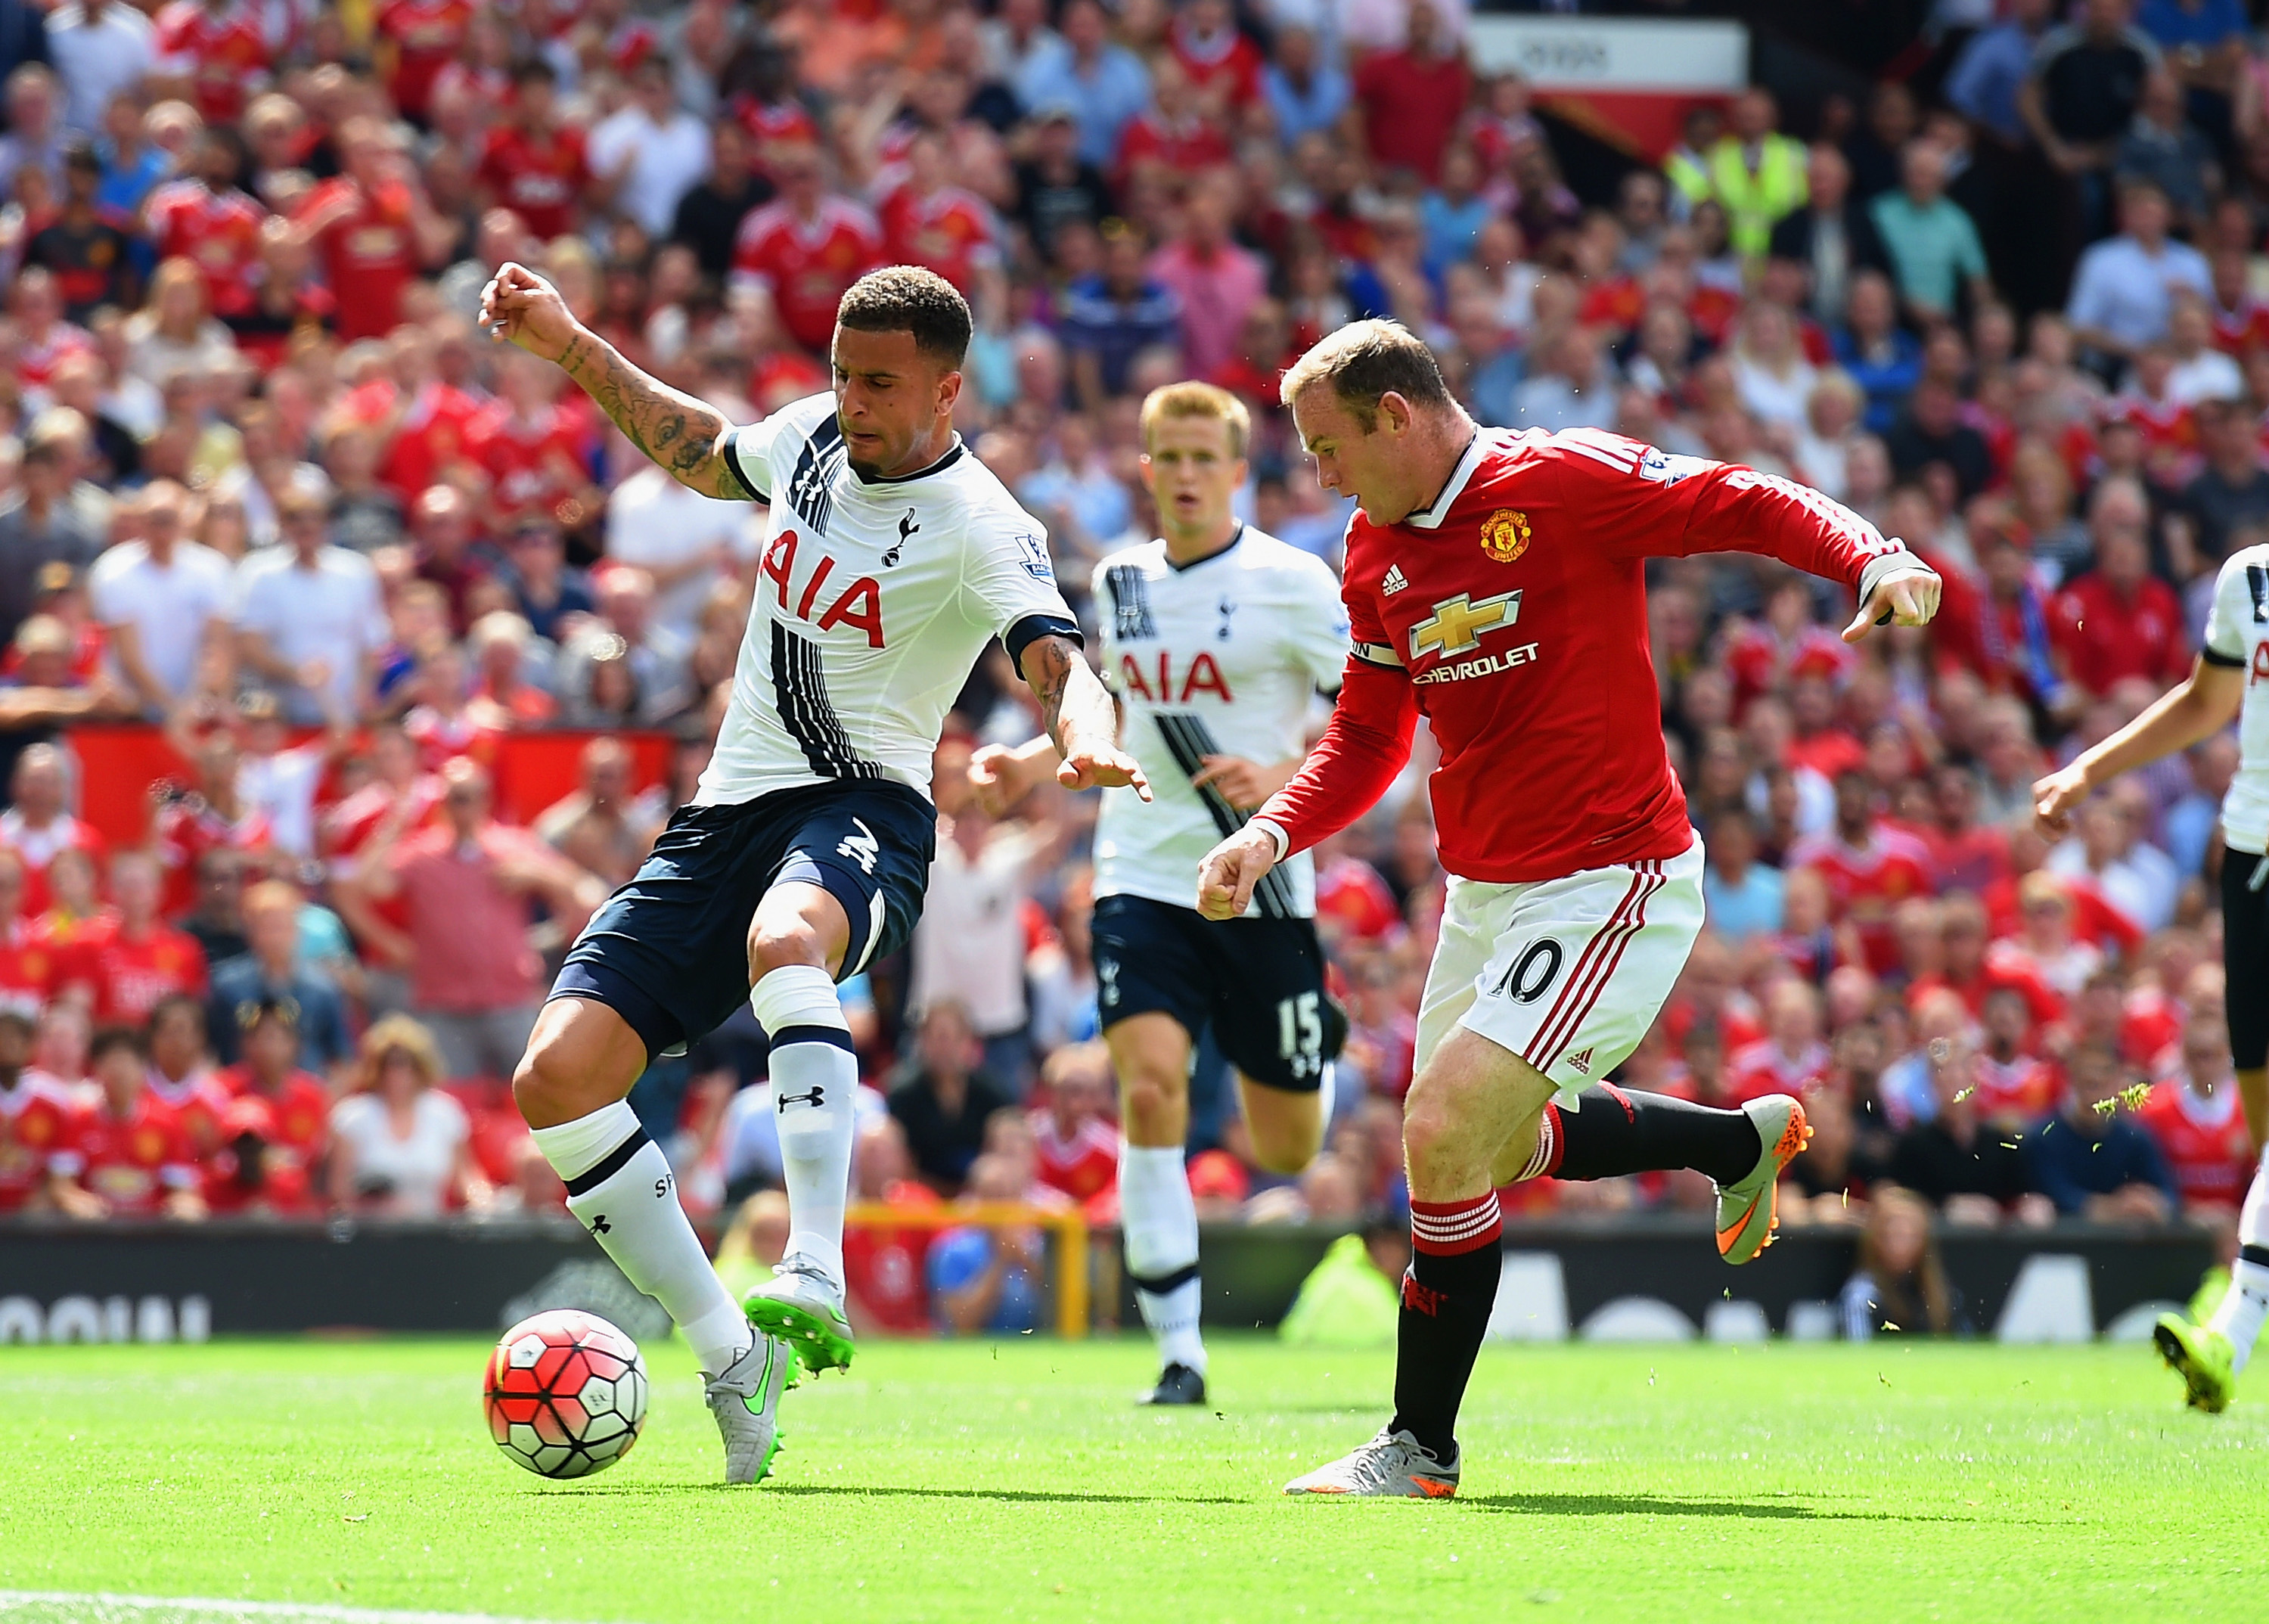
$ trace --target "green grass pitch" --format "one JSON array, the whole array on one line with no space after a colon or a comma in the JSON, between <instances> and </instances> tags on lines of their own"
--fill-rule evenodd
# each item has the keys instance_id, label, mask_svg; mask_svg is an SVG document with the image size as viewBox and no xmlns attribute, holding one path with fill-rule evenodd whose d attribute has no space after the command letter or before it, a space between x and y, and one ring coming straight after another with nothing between
<instances>
[{"instance_id":1,"label":"green grass pitch","mask_svg":"<svg viewBox=\"0 0 2269 1624\"><path fill-rule=\"evenodd\" d=\"M94 1593L312 1604L311 1619L361 1609L454 1612L558 1621L1140 1620L1148 1624L1306 1619L2068 1619L2260 1616L2268 1575L2269 1406L2243 1400L2214 1420L2183 1412L2173 1380L2143 1348L2006 1349L1987 1346L1545 1347L1486 1352L1467 1407L1463 1494L1452 1503L1286 1501L1282 1481L1363 1439L1382 1419L1389 1356L1288 1351L1258 1337L1216 1341L1216 1412L1142 1412L1128 1399L1150 1369L1148 1347L1132 1340L1074 1345L1030 1339L864 1347L854 1369L791 1392L775 1480L753 1490L717 1487L718 1447L682 1343L647 1349L657 1391L645 1438L623 1465L580 1483L549 1485L514 1467L486 1441L476 1395L486 1345L471 1340L0 1349L0 1620L205 1619L225 1613L105 1608Z\"/></svg>"}]
</instances>

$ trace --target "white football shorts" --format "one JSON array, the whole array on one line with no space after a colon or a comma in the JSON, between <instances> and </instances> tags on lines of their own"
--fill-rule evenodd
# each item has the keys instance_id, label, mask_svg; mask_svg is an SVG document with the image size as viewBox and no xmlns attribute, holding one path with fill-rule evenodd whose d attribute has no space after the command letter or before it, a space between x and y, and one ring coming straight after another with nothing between
<instances>
[{"instance_id":1,"label":"white football shorts","mask_svg":"<svg viewBox=\"0 0 2269 1624\"><path fill-rule=\"evenodd\" d=\"M1589 869L1549 881L1501 885L1453 877L1449 880L1440 936L1423 990L1415 1047L1415 1067L1421 1070L1452 1029L1461 1024L1523 1059L1554 1083L1563 1104L1619 1066L1640 1043L1669 993L1704 924L1704 848L1699 838L1678 857Z\"/></svg>"}]
</instances>

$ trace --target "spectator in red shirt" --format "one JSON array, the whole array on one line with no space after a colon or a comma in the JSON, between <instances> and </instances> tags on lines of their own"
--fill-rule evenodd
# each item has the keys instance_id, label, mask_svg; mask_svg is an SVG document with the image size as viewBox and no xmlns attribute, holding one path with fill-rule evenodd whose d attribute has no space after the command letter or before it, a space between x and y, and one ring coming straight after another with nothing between
<instances>
[{"instance_id":1,"label":"spectator in red shirt","mask_svg":"<svg viewBox=\"0 0 2269 1624\"><path fill-rule=\"evenodd\" d=\"M210 125L199 138L192 175L159 187L144 204L145 228L160 261L183 257L195 263L204 277L209 311L224 321L241 317L252 310L259 281L255 273L260 261L262 225L266 211L240 187L246 157L242 138L232 125Z\"/></svg>"},{"instance_id":2,"label":"spectator in red shirt","mask_svg":"<svg viewBox=\"0 0 2269 1624\"><path fill-rule=\"evenodd\" d=\"M1813 986L1793 977L1783 977L1766 995L1764 1014L1767 1036L1735 1052L1729 1060L1730 1104L1737 1104L1776 1092L1806 1095L1826 1076L1831 1057L1827 1045L1821 1040L1822 1009L1820 995Z\"/></svg>"},{"instance_id":3,"label":"spectator in red shirt","mask_svg":"<svg viewBox=\"0 0 2269 1624\"><path fill-rule=\"evenodd\" d=\"M1471 77L1463 55L1428 0L1411 0L1408 13L1406 41L1402 48L1373 55L1356 70L1354 102L1372 160L1382 169L1409 169L1430 185L1437 178L1441 155L1465 114L1471 91Z\"/></svg>"},{"instance_id":4,"label":"spectator in red shirt","mask_svg":"<svg viewBox=\"0 0 2269 1624\"><path fill-rule=\"evenodd\" d=\"M56 1205L56 1187L62 1177L54 1166L54 1155L65 1146L71 1105L67 1096L29 1068L33 1031L32 1019L18 1009L0 1004L0 1215L47 1210Z\"/></svg>"},{"instance_id":5,"label":"spectator in red shirt","mask_svg":"<svg viewBox=\"0 0 2269 1624\"><path fill-rule=\"evenodd\" d=\"M110 873L115 917L87 953L97 1022L144 1024L163 999L175 994L203 995L207 984L207 962L198 940L159 918L163 878L156 860L144 851L129 851L113 859Z\"/></svg>"},{"instance_id":6,"label":"spectator in red shirt","mask_svg":"<svg viewBox=\"0 0 2269 1624\"><path fill-rule=\"evenodd\" d=\"M1836 779L1836 823L1831 833L1802 840L1790 854L1791 866L1816 869L1826 882L1833 906L1832 918L1839 925L1847 921L1855 926L1870 970L1880 976L1897 968L1897 949L1891 919L1898 904L1909 897L1931 894L1935 885L1922 843L1882 823L1875 816L1873 785L1863 771L1848 769Z\"/></svg>"},{"instance_id":7,"label":"spectator in red shirt","mask_svg":"<svg viewBox=\"0 0 2269 1624\"><path fill-rule=\"evenodd\" d=\"M541 964L528 940L531 903L541 899L569 933L580 926L605 895L599 882L527 832L494 822L492 786L485 769L461 757L443 768L443 822L391 845L384 833L366 850L351 885L373 904L400 896L404 905L406 934L412 944L410 1008L435 1037L451 1077L508 1077L521 1055L542 1001Z\"/></svg>"},{"instance_id":8,"label":"spectator in red shirt","mask_svg":"<svg viewBox=\"0 0 2269 1624\"><path fill-rule=\"evenodd\" d=\"M837 306L850 284L879 262L883 248L879 226L863 207L826 193L821 155L815 146L799 144L779 147L772 162L780 196L745 218L736 240L731 279L735 287L758 289L768 297L781 329L809 355L823 357L829 352Z\"/></svg>"},{"instance_id":9,"label":"spectator in red shirt","mask_svg":"<svg viewBox=\"0 0 2269 1624\"><path fill-rule=\"evenodd\" d=\"M2190 668L2191 653L2182 607L2171 588L2151 574L2147 530L2150 509L2144 490L2134 480L2116 476L2105 479L2091 499L2089 518L2095 545L2095 567L2074 580L2054 600L2055 637L2071 679L2091 698L2103 698L2122 679L2140 676L2162 688L2178 680Z\"/></svg>"},{"instance_id":10,"label":"spectator in red shirt","mask_svg":"<svg viewBox=\"0 0 2269 1624\"><path fill-rule=\"evenodd\" d=\"M337 305L336 331L344 341L384 336L399 322L403 291L422 269L432 267L447 255L455 234L447 223L434 214L417 174L386 127L369 118L354 117L341 126L338 137L344 172L314 188L294 214L294 229L298 240L314 247Z\"/></svg>"},{"instance_id":11,"label":"spectator in red shirt","mask_svg":"<svg viewBox=\"0 0 2269 1624\"><path fill-rule=\"evenodd\" d=\"M528 58L514 70L514 95L509 121L491 129L475 175L490 204L512 209L538 238L547 241L572 232L594 176L588 159L584 130L561 122L558 105L558 74L543 58Z\"/></svg>"},{"instance_id":12,"label":"spectator in red shirt","mask_svg":"<svg viewBox=\"0 0 2269 1624\"><path fill-rule=\"evenodd\" d=\"M266 1099L252 1095L229 1102L220 1125L218 1147L201 1163L202 1198L212 1215L306 1219L319 1216L322 1209L306 1168L287 1145L279 1142L275 1111Z\"/></svg>"},{"instance_id":13,"label":"spectator in red shirt","mask_svg":"<svg viewBox=\"0 0 2269 1624\"><path fill-rule=\"evenodd\" d=\"M1191 82L1215 107L1216 116L1240 114L1260 96L1266 60L1257 45L1238 30L1231 0L1184 0L1167 32L1166 43L1172 58Z\"/></svg>"},{"instance_id":14,"label":"spectator in red shirt","mask_svg":"<svg viewBox=\"0 0 2269 1624\"><path fill-rule=\"evenodd\" d=\"M328 1135L331 1098L324 1082L299 1066L300 1046L297 1008L286 1000L262 999L239 1014L240 1060L216 1074L218 1088L227 1100L258 1099L272 1112L265 1141L299 1167L309 1170L321 1158Z\"/></svg>"},{"instance_id":15,"label":"spectator in red shirt","mask_svg":"<svg viewBox=\"0 0 2269 1624\"><path fill-rule=\"evenodd\" d=\"M141 1037L131 1029L111 1027L96 1033L88 1049L89 1062L100 1095L71 1112L65 1145L54 1163L70 1183L57 1185L56 1196L64 1211L73 1217L160 1216L193 1221L205 1216L194 1157L176 1114L147 1088L146 1055Z\"/></svg>"},{"instance_id":16,"label":"spectator in red shirt","mask_svg":"<svg viewBox=\"0 0 2269 1624\"><path fill-rule=\"evenodd\" d=\"M2180 1069L2158 1081L2138 1114L2141 1125L2158 1144L2173 1173L2184 1211L2198 1222L2215 1225L2227 1224L2243 1200L2256 1160L2240 1104L2224 1018L2218 1011L2193 1015L2183 1031Z\"/></svg>"},{"instance_id":17,"label":"spectator in red shirt","mask_svg":"<svg viewBox=\"0 0 2269 1624\"><path fill-rule=\"evenodd\" d=\"M155 15L155 42L159 60L155 78L167 94L181 93L163 82L172 81L188 95L208 124L233 124L243 114L251 98L269 81L272 54L258 8L248 0L174 0Z\"/></svg>"},{"instance_id":18,"label":"spectator in red shirt","mask_svg":"<svg viewBox=\"0 0 2269 1624\"><path fill-rule=\"evenodd\" d=\"M426 123L435 80L468 41L476 8L469 0L382 0L374 15L374 51L381 76L396 109L417 123Z\"/></svg>"},{"instance_id":19,"label":"spectator in red shirt","mask_svg":"<svg viewBox=\"0 0 2269 1624\"><path fill-rule=\"evenodd\" d=\"M205 1004L201 998L178 993L159 1000L147 1022L148 1085L158 1098L177 1112L193 1153L200 1158L209 1155L219 1142L220 1119L227 1104L227 1092L218 1082L207 1054Z\"/></svg>"},{"instance_id":20,"label":"spectator in red shirt","mask_svg":"<svg viewBox=\"0 0 2269 1624\"><path fill-rule=\"evenodd\" d=\"M1098 1041L1064 1046L1048 1058L1042 1069L1046 1100L1029 1113L1038 1181L1082 1205L1115 1192L1120 1136L1106 1114L1112 1090L1108 1050Z\"/></svg>"},{"instance_id":21,"label":"spectator in red shirt","mask_svg":"<svg viewBox=\"0 0 2269 1624\"><path fill-rule=\"evenodd\" d=\"M1984 1043L1976 1062L1977 1112L1980 1119L1997 1126L2024 1128L2038 1123L2057 1110L2063 1081L2055 1065L2034 1049L2034 1022L2023 993L2014 986L2002 985L1987 992L1983 1010Z\"/></svg>"},{"instance_id":22,"label":"spectator in red shirt","mask_svg":"<svg viewBox=\"0 0 2269 1624\"><path fill-rule=\"evenodd\" d=\"M909 1224L900 1227L862 1222L846 1228L844 1243L846 1276L854 1323L902 1333L923 1333L930 1328L925 1269L928 1252L937 1231L928 1225ZM854 1193L859 1202L925 1213L941 1205L935 1192L916 1177L905 1130L895 1118L883 1114L860 1130L854 1157ZM785 1200L780 1200L780 1226L784 1239L786 1229Z\"/></svg>"},{"instance_id":23,"label":"spectator in red shirt","mask_svg":"<svg viewBox=\"0 0 2269 1624\"><path fill-rule=\"evenodd\" d=\"M1934 820L1921 831L1940 886L1947 891L1979 892L2010 872L2009 844L2006 830L1977 823L1979 786L1973 769L1951 763L1940 765L1931 778L1931 797Z\"/></svg>"},{"instance_id":24,"label":"spectator in red shirt","mask_svg":"<svg viewBox=\"0 0 2269 1624\"><path fill-rule=\"evenodd\" d=\"M66 811L67 782L63 754L53 745L41 742L26 749L17 759L11 782L11 808L0 815L0 847L13 851L21 861L24 884L20 907L26 919L44 912L51 902L47 878L48 866L61 851L77 848L99 861L107 852L107 843L98 830Z\"/></svg>"}]
</instances>

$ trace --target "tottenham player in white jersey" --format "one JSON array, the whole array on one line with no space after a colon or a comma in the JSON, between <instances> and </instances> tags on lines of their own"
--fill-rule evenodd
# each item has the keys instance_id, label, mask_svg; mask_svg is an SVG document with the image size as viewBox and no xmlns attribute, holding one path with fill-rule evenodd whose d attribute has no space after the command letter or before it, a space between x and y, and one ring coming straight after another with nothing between
<instances>
[{"instance_id":1,"label":"tottenham player in white jersey","mask_svg":"<svg viewBox=\"0 0 2269 1624\"><path fill-rule=\"evenodd\" d=\"M2161 1317L2154 1335L2161 1354L2184 1378L2190 1405L2214 1414L2225 1408L2269 1314L2269 545L2255 545L2234 553L2221 567L2199 657L2188 678L2135 720L2034 786L2036 814L2045 833L2063 834L2073 810L2093 792L2124 773L2205 740L2240 717L2241 761L2222 805L2223 858L2221 880L2228 1029L2239 1094L2259 1165L2242 1207L2238 1252L2228 1293L2203 1326L2174 1313Z\"/></svg>"},{"instance_id":2,"label":"tottenham player in white jersey","mask_svg":"<svg viewBox=\"0 0 2269 1624\"><path fill-rule=\"evenodd\" d=\"M972 317L959 294L933 272L898 266L865 276L843 296L831 345L833 389L744 428L640 372L573 318L555 290L523 267L505 264L483 295L489 330L561 365L643 452L689 488L719 499L768 502L773 520L718 743L691 804L676 812L646 863L596 913L570 952L514 1080L516 1102L568 1191L568 1205L634 1285L667 1308L698 1357L733 1482L763 1478L778 1447L776 1406L795 1358L817 1369L850 1362L841 1247L858 1069L834 984L905 941L919 913L934 847L929 766L946 712L987 641L998 636L1039 701L1068 786L1143 786L1140 768L1116 746L1113 703L1081 654L1082 638L1054 583L1041 529L964 446L951 426ZM766 1034L793 1232L775 1279L739 1305L722 1289L677 1201L669 1167L623 1099L652 1057L708 1033L746 999Z\"/></svg>"},{"instance_id":3,"label":"tottenham player in white jersey","mask_svg":"<svg viewBox=\"0 0 2269 1624\"><path fill-rule=\"evenodd\" d=\"M1097 833L1093 939L1101 1022L1121 1085L1120 1208L1127 1266L1162 1362L1149 1403L1202 1404L1206 1356L1199 1329L1198 1221L1184 1168L1193 1044L1208 1025L1235 1068L1255 1158L1272 1172L1299 1172L1319 1149L1328 1112L1327 1081L1345 1024L1327 994L1315 928L1313 867L1304 855L1275 871L1239 919L1208 922L1196 913L1194 876L1202 857L1289 778L1304 755L1309 705L1318 690L1336 691L1349 648L1349 624L1334 574L1319 559L1238 521L1231 503L1246 476L1247 410L1231 394L1201 382L1157 389L1142 406L1142 475L1158 509L1161 538L1105 557L1094 576L1103 674L1122 709L1121 739L1155 787L1155 806L1118 789L1105 793ZM972 758L971 779L989 807L1003 810L1057 764L1055 745L1045 735L1015 749L988 746Z\"/></svg>"}]
</instances>

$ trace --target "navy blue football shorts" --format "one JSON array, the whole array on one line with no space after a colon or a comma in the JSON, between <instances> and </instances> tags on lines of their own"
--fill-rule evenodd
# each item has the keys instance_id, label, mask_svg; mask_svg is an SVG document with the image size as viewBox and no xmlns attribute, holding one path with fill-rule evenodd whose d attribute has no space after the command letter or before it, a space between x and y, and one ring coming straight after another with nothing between
<instances>
[{"instance_id":1,"label":"navy blue football shorts","mask_svg":"<svg viewBox=\"0 0 2269 1624\"><path fill-rule=\"evenodd\" d=\"M861 780L836 782L780 791L737 805L684 806L676 811L641 867L592 917L566 956L550 997L588 998L613 1008L644 1040L650 1058L708 1035L749 997L748 932L764 894L784 882L821 885L841 904L850 923L850 940L838 978L846 979L907 941L919 919L935 848L936 812L926 797L902 784Z\"/></svg>"}]
</instances>

